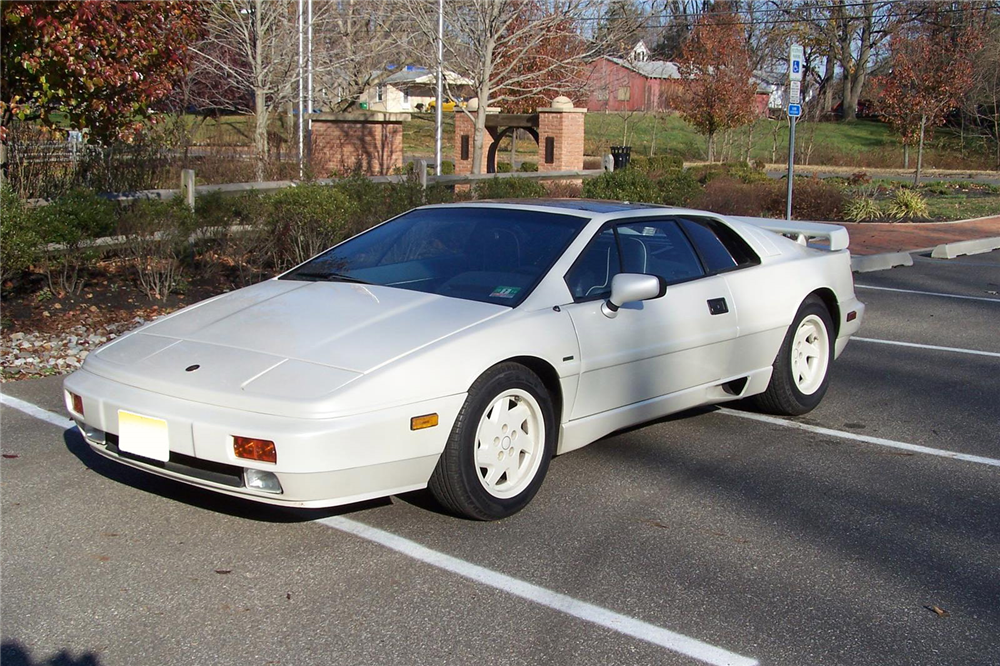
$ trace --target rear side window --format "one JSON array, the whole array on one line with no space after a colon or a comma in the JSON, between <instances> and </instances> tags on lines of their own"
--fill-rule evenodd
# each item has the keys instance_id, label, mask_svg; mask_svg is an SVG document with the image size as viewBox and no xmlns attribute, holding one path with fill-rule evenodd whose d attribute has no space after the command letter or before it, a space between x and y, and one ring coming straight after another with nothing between
<instances>
[{"instance_id":1,"label":"rear side window","mask_svg":"<svg viewBox=\"0 0 1000 666\"><path fill-rule=\"evenodd\" d=\"M705 218L680 219L681 225L696 247L709 273L717 273L735 268L760 264L759 258L742 238L726 225L716 220Z\"/></svg>"}]
</instances>

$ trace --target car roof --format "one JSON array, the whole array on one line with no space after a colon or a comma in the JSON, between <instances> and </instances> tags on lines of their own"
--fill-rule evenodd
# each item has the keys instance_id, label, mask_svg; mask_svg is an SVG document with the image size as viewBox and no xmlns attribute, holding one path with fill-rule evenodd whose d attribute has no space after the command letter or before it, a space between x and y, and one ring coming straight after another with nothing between
<instances>
[{"instance_id":1,"label":"car roof","mask_svg":"<svg viewBox=\"0 0 1000 666\"><path fill-rule=\"evenodd\" d=\"M514 207L525 210L548 211L555 213L563 213L592 218L601 215L629 211L670 210L674 208L655 204L585 199L569 199L551 198L529 199L511 198L509 199L492 199L427 205L421 208L454 207L506 208Z\"/></svg>"},{"instance_id":2,"label":"car roof","mask_svg":"<svg viewBox=\"0 0 1000 666\"><path fill-rule=\"evenodd\" d=\"M507 205L511 204L536 206L540 207L576 210L600 214L634 210L657 209L670 208L659 204L637 203L592 199L555 198L524 199L513 198L509 199L494 199L480 200L475 203Z\"/></svg>"}]
</instances>

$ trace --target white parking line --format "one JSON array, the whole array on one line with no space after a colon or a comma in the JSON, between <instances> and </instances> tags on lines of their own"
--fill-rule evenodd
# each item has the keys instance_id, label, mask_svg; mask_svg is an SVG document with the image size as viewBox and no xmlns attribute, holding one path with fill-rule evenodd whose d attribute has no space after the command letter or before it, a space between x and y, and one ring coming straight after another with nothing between
<instances>
[{"instance_id":1,"label":"white parking line","mask_svg":"<svg viewBox=\"0 0 1000 666\"><path fill-rule=\"evenodd\" d=\"M739 411L719 406L716 411L723 414L824 435L919 453L991 466L1000 467L1000 460L945 450L938 449L882 438L856 434L760 414Z\"/></svg>"},{"instance_id":2,"label":"white parking line","mask_svg":"<svg viewBox=\"0 0 1000 666\"><path fill-rule=\"evenodd\" d=\"M468 579L619 633L633 637L712 665L751 666L758 664L756 660L739 655L707 643L619 613L574 598L451 556L396 535L343 517L335 516L315 521L325 525L376 543L414 559Z\"/></svg>"},{"instance_id":3,"label":"white parking line","mask_svg":"<svg viewBox=\"0 0 1000 666\"><path fill-rule=\"evenodd\" d=\"M378 544L424 563L616 632L645 641L714 666L758 666L758 661L646 622L574 598L454 557L431 549L399 536L343 517L334 516L314 521L324 525ZM9 395L0 394L0 402L45 422L65 428L75 427L75 422L65 417Z\"/></svg>"},{"instance_id":4,"label":"white parking line","mask_svg":"<svg viewBox=\"0 0 1000 666\"><path fill-rule=\"evenodd\" d=\"M3 404L41 420L65 429L75 427L75 422L64 416L41 408L33 404L5 394L0 394L0 404Z\"/></svg>"},{"instance_id":5,"label":"white parking line","mask_svg":"<svg viewBox=\"0 0 1000 666\"><path fill-rule=\"evenodd\" d=\"M850 340L855 341L867 342L931 350L951 352L1000 358L1000 353L960 348L896 341L879 339L863 338L865 337L852 336Z\"/></svg>"},{"instance_id":6,"label":"white parking line","mask_svg":"<svg viewBox=\"0 0 1000 666\"><path fill-rule=\"evenodd\" d=\"M991 302L1000 304L1000 298L995 298L971 296L942 293L896 288L883 287L868 285L855 284L855 288L894 292L905 293L968 300Z\"/></svg>"}]
</instances>

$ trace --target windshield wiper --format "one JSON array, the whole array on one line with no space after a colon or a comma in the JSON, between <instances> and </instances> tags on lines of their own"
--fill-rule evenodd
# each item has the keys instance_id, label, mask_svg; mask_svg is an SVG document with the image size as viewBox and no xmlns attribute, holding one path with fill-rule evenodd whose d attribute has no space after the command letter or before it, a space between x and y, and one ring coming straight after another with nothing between
<instances>
[{"instance_id":1,"label":"windshield wiper","mask_svg":"<svg viewBox=\"0 0 1000 666\"><path fill-rule=\"evenodd\" d=\"M354 283L363 284L371 284L368 282L345 274L325 272L315 272L303 271L293 273L287 276L288 279L304 279L314 281L333 281Z\"/></svg>"}]
</instances>

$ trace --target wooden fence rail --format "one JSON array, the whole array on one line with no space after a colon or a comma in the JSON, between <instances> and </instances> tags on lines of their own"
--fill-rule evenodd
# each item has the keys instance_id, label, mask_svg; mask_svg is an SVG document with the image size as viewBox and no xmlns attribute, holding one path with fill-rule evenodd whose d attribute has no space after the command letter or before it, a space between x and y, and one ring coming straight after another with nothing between
<instances>
[{"instance_id":1,"label":"wooden fence rail","mask_svg":"<svg viewBox=\"0 0 1000 666\"><path fill-rule=\"evenodd\" d=\"M166 200L182 195L193 209L195 196L215 193L234 195L253 191L271 193L290 187L297 187L302 182L289 180L235 183L194 186L195 170L186 169L181 172L181 187L177 189L157 189L118 193L105 193L101 196L112 201L124 203L139 200ZM415 175L423 188L436 183L451 185L472 185L478 182L492 179L519 178L541 181L580 180L596 177L605 172L613 170L613 161L610 155L604 157L604 168L581 170L538 172L517 172L482 174L443 175L439 176L427 174L427 161L416 160ZM401 175L369 176L370 181L378 183L403 183L415 176L408 174ZM46 199L30 199L25 202L27 206L43 206L50 202ZM311 182L323 185L334 185L338 179L320 179Z\"/></svg>"}]
</instances>

